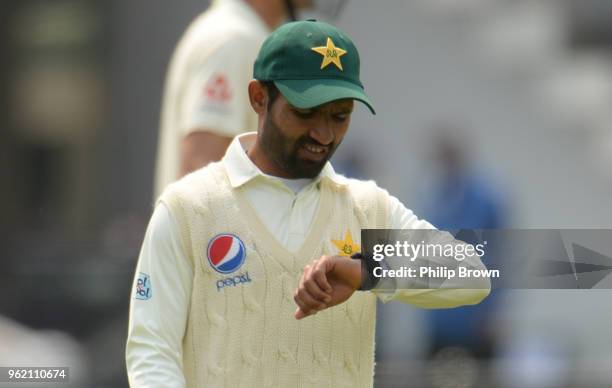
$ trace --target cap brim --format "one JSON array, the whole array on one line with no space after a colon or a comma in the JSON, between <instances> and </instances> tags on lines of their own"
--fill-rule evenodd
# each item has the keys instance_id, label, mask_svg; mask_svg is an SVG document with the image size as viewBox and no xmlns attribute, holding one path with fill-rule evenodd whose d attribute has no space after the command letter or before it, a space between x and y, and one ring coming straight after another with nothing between
<instances>
[{"instance_id":1,"label":"cap brim","mask_svg":"<svg viewBox=\"0 0 612 388\"><path fill-rule=\"evenodd\" d=\"M298 108L306 109L318 106L332 101L344 99L352 99L357 100L365 104L373 114L376 114L372 104L362 88L360 86L344 80L336 79L322 79L312 80L275 80L274 83L290 104Z\"/></svg>"}]
</instances>

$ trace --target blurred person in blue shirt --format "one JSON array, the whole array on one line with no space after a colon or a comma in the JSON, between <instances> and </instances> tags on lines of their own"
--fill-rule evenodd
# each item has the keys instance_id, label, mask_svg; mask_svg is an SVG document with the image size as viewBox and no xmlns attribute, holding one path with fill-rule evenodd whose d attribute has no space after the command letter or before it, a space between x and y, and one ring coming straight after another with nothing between
<instances>
[{"instance_id":1,"label":"blurred person in blue shirt","mask_svg":"<svg viewBox=\"0 0 612 388\"><path fill-rule=\"evenodd\" d=\"M469 159L470 151L468 145L472 144L461 129L452 125L439 125L434 128L433 156L437 170L435 181L426 193L422 215L437 228L453 232L459 229L494 229L503 228L506 223L505 201L496 185ZM476 306L469 306L452 309L428 311L427 326L431 332L430 352L431 356L446 347L462 347L474 356L487 358L492 355L495 337L490 324L500 295L492 294L487 300ZM482 261L489 264L484 256ZM478 241L465 241L473 244Z\"/></svg>"}]
</instances>

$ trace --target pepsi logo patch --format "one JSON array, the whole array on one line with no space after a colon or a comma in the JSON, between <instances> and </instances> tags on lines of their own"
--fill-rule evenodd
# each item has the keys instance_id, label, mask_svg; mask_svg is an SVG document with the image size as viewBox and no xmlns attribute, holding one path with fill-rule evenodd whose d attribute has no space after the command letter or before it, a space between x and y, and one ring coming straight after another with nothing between
<instances>
[{"instance_id":1,"label":"pepsi logo patch","mask_svg":"<svg viewBox=\"0 0 612 388\"><path fill-rule=\"evenodd\" d=\"M147 300L151 298L152 292L150 276L146 273L140 272L138 277L136 281L136 288L134 298L141 300Z\"/></svg>"},{"instance_id":2,"label":"pepsi logo patch","mask_svg":"<svg viewBox=\"0 0 612 388\"><path fill-rule=\"evenodd\" d=\"M240 238L232 234L226 233L215 236L209 243L207 250L207 255L210 265L218 272L224 274L232 273L242 266L246 257L246 250L244 244Z\"/></svg>"}]
</instances>

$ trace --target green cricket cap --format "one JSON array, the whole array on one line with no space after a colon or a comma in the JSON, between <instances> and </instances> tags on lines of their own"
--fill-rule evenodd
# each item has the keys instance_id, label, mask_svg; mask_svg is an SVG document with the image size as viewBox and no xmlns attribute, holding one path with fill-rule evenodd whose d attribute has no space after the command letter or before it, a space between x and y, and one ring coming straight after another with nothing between
<instances>
[{"instance_id":1,"label":"green cricket cap","mask_svg":"<svg viewBox=\"0 0 612 388\"><path fill-rule=\"evenodd\" d=\"M340 99L354 99L362 102L375 114L371 101L365 93L364 88L359 78L360 66L359 54L354 44L346 34L330 24L313 20L290 22L276 29L264 42L255 61L253 75L255 79L262 81L272 81L291 105L303 109L307 109Z\"/></svg>"}]
</instances>

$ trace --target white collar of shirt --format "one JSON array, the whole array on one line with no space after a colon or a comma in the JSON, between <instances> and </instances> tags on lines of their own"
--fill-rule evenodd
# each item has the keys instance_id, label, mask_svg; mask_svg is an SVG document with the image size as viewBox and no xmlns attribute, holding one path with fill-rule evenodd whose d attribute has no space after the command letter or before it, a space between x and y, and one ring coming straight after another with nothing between
<instances>
[{"instance_id":1,"label":"white collar of shirt","mask_svg":"<svg viewBox=\"0 0 612 388\"><path fill-rule=\"evenodd\" d=\"M212 7L219 8L223 7L226 8L231 9L232 13L237 15L247 23L256 28L260 31L266 35L271 32L270 28L265 23L262 19L248 3L244 0L216 0L212 2Z\"/></svg>"},{"instance_id":2,"label":"white collar of shirt","mask_svg":"<svg viewBox=\"0 0 612 388\"><path fill-rule=\"evenodd\" d=\"M253 144L257 135L257 132L250 132L235 137L231 143L223 159L228 175L231 184L233 188L237 188L258 177L263 177L267 179L279 182L284 181L280 178L276 177L264 173L251 161L246 152ZM339 186L344 186L348 184L347 179L343 176L336 173L331 165L328 161L317 177L313 178L310 182L305 182L301 184L292 185L291 189L293 190L297 187L303 187L313 183L317 183L322 180L328 180Z\"/></svg>"}]
</instances>

